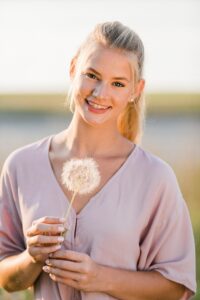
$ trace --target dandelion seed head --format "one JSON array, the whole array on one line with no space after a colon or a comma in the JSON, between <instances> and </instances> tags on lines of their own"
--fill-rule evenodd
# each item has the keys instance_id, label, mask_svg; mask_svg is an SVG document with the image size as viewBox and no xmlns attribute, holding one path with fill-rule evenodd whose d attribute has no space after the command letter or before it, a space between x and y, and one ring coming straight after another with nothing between
<instances>
[{"instance_id":1,"label":"dandelion seed head","mask_svg":"<svg viewBox=\"0 0 200 300\"><path fill-rule=\"evenodd\" d=\"M72 159L65 163L63 167L62 178L62 182L70 191L79 193L80 194L85 194L90 193L97 188L100 182L100 174L98 168L98 166L94 159L90 158L87 158L83 159Z\"/></svg>"}]
</instances>

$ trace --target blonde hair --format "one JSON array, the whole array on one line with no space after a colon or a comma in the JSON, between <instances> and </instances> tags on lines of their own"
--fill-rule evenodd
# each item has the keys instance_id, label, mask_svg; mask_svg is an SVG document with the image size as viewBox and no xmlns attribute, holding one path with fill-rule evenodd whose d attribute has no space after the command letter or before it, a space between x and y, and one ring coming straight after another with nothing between
<instances>
[{"instance_id":1,"label":"blonde hair","mask_svg":"<svg viewBox=\"0 0 200 300\"><path fill-rule=\"evenodd\" d=\"M96 42L106 47L119 49L128 53L133 54L134 76L135 80L134 84L142 78L143 67L144 57L144 49L142 41L136 33L128 27L117 21L113 22L107 22L98 24L90 34L83 44L81 46L75 56L76 61L80 63L81 62L86 49L87 49ZM118 122L118 130L122 135L135 143L139 143L142 135L143 123L144 119L145 103L143 93L141 93L138 97L131 102L129 102L124 110L119 117ZM71 111L73 106L73 101L72 96L71 98L70 105ZM71 96L73 95L73 88L71 91Z\"/></svg>"}]
</instances>

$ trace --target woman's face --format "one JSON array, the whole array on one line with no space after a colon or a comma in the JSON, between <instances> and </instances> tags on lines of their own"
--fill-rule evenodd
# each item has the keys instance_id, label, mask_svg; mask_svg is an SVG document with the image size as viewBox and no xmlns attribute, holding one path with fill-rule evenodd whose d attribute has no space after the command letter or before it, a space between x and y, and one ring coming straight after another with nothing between
<instances>
[{"instance_id":1,"label":"woman's face","mask_svg":"<svg viewBox=\"0 0 200 300\"><path fill-rule=\"evenodd\" d=\"M85 56L77 66L75 65L74 71L72 75L75 78L74 83L73 90L75 109L75 114L77 113L88 123L92 125L98 125L113 122L117 125L117 120L120 114L124 109L129 101L133 98L133 93L135 89L132 67L130 58L128 56L117 49L112 49L106 48L96 43L93 48Z\"/></svg>"}]
</instances>

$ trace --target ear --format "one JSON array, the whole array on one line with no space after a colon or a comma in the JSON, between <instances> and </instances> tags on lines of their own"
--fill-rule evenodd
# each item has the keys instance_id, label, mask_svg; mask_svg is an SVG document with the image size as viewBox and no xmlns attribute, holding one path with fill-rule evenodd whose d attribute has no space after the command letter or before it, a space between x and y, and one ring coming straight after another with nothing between
<instances>
[{"instance_id":1,"label":"ear","mask_svg":"<svg viewBox=\"0 0 200 300\"><path fill-rule=\"evenodd\" d=\"M139 97L142 92L143 92L145 85L145 80L144 79L140 79L136 84L134 95L135 98Z\"/></svg>"},{"instance_id":2,"label":"ear","mask_svg":"<svg viewBox=\"0 0 200 300\"><path fill-rule=\"evenodd\" d=\"M69 74L70 72L70 78L73 79L75 75L75 72L77 60L77 56L76 56L71 60Z\"/></svg>"}]
</instances>

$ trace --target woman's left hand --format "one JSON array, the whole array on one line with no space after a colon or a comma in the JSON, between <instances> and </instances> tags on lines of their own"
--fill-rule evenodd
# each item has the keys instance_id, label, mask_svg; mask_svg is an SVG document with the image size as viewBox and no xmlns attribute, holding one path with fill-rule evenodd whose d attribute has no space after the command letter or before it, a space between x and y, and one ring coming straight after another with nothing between
<instances>
[{"instance_id":1,"label":"woman's left hand","mask_svg":"<svg viewBox=\"0 0 200 300\"><path fill-rule=\"evenodd\" d=\"M99 288L100 288L99 273L101 266L92 260L87 254L68 250L58 250L50 255L49 259L46 260L46 266L43 267L43 270L48 273L52 280L61 283L65 284L79 290L90 292L95 292L100 291Z\"/></svg>"}]
</instances>

